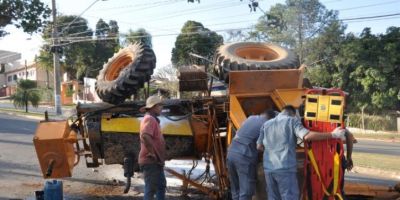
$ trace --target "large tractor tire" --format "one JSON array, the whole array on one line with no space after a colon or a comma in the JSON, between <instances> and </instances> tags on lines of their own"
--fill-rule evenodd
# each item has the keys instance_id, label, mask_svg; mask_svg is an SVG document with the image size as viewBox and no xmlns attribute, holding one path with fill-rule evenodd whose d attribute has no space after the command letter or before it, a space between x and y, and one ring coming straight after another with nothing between
<instances>
[{"instance_id":1,"label":"large tractor tire","mask_svg":"<svg viewBox=\"0 0 400 200\"><path fill-rule=\"evenodd\" d=\"M214 63L216 64L214 68L215 73L219 76L220 80L224 80L225 82L229 82L229 71L254 70L263 70L286 69L290 69L299 68L299 61L297 56L292 52L284 48L277 45L267 43L245 42L240 42L236 43L227 44L220 46L217 50L214 59Z\"/></svg>"},{"instance_id":2,"label":"large tractor tire","mask_svg":"<svg viewBox=\"0 0 400 200\"><path fill-rule=\"evenodd\" d=\"M122 103L139 89L144 87L145 82L149 81L155 67L156 59L154 52L149 46L141 45L138 43L129 45L128 47L122 49L111 58L104 65L97 78L96 91L99 97L105 102L113 104L118 104Z\"/></svg>"}]
</instances>

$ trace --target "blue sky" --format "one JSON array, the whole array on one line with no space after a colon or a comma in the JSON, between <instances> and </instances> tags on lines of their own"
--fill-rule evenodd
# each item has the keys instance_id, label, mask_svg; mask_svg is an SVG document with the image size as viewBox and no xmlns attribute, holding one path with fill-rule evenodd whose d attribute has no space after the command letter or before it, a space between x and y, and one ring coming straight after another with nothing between
<instances>
[{"instance_id":1,"label":"blue sky","mask_svg":"<svg viewBox=\"0 0 400 200\"><path fill-rule=\"evenodd\" d=\"M247 28L256 23L258 18L262 15L262 11L250 12L248 6L248 0L201 0L201 4L195 3L187 3L187 0L111 0L103 1L99 0L82 15L82 17L88 19L90 28L95 29L96 22L101 18L107 22L110 20L116 20L120 28L120 32L124 33L131 29L144 28L150 32L153 36L153 46L158 60L157 67L165 66L170 63L171 50L183 24L188 20L193 20L198 21L211 30L218 30L218 33L224 35L224 30L242 28ZM339 10L339 19L346 19L358 17L373 16L400 13L400 0L320 0L329 9ZM12 26L5 28L12 34L0 39L0 49L13 51L22 53L23 59L32 60L43 42L39 34L30 35L26 34ZM400 26L400 16L394 16L380 19L366 20L344 21L348 25L346 32L360 33L364 27L371 27L373 33L384 33L387 27L394 26ZM67 15L79 15L96 0L56 0L58 12ZM277 3L283 3L283 0L260 0L259 3L261 8L266 11L273 5ZM41 0L50 6L51 6L51 0Z\"/></svg>"}]
</instances>

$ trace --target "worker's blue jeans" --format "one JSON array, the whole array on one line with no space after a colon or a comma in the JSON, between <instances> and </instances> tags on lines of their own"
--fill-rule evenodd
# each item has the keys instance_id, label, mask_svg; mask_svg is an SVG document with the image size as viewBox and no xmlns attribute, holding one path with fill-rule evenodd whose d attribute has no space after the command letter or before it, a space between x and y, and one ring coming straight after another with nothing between
<instances>
[{"instance_id":1,"label":"worker's blue jeans","mask_svg":"<svg viewBox=\"0 0 400 200\"><path fill-rule=\"evenodd\" d=\"M299 194L298 183L297 179L296 172L265 172L265 176L267 184L267 186L268 200L298 200L299 198Z\"/></svg>"},{"instance_id":2,"label":"worker's blue jeans","mask_svg":"<svg viewBox=\"0 0 400 200\"><path fill-rule=\"evenodd\" d=\"M146 164L141 166L143 172L145 185L144 190L144 200L153 200L155 195L156 196L156 200L163 200L165 199L166 187L166 180L164 172L163 166L156 164Z\"/></svg>"},{"instance_id":3,"label":"worker's blue jeans","mask_svg":"<svg viewBox=\"0 0 400 200\"><path fill-rule=\"evenodd\" d=\"M230 187L232 196L232 200L251 200L255 190L256 180L256 164L255 164L244 159L239 156L227 156L227 165L230 183Z\"/></svg>"}]
</instances>

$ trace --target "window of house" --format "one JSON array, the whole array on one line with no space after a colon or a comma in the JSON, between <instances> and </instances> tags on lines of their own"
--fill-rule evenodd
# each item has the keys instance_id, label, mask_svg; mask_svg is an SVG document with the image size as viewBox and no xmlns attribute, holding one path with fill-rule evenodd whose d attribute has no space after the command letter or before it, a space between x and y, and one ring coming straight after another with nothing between
<instances>
[{"instance_id":1,"label":"window of house","mask_svg":"<svg viewBox=\"0 0 400 200\"><path fill-rule=\"evenodd\" d=\"M13 76L13 80L16 81L17 79L17 75L15 73Z\"/></svg>"},{"instance_id":2,"label":"window of house","mask_svg":"<svg viewBox=\"0 0 400 200\"><path fill-rule=\"evenodd\" d=\"M8 76L8 82L11 82L12 80L12 76Z\"/></svg>"}]
</instances>

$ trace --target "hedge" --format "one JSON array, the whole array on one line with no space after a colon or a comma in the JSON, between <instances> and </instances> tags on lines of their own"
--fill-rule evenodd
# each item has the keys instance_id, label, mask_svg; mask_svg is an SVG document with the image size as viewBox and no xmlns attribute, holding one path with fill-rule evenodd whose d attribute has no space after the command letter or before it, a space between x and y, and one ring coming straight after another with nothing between
<instances>
[{"instance_id":1,"label":"hedge","mask_svg":"<svg viewBox=\"0 0 400 200\"><path fill-rule=\"evenodd\" d=\"M396 116L390 115L372 115L364 114L364 121L365 129L369 130L380 131L397 131L397 121ZM362 125L362 114L360 113L349 113L347 117L347 127L363 128Z\"/></svg>"}]
</instances>

